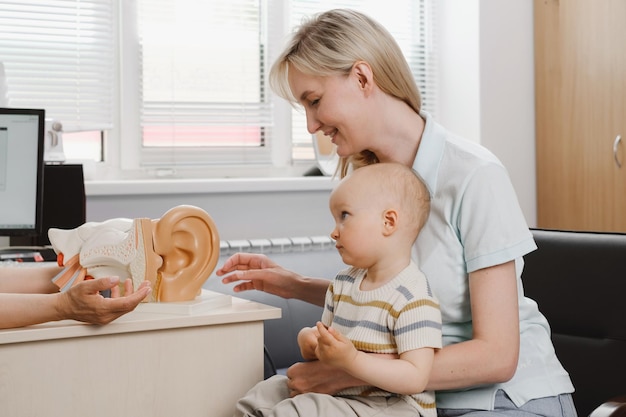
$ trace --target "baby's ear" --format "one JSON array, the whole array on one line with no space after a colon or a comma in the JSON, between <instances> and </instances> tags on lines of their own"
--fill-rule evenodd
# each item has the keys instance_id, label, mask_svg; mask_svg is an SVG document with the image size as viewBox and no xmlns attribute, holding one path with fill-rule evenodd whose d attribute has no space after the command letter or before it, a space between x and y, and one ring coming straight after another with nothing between
<instances>
[{"instance_id":1,"label":"baby's ear","mask_svg":"<svg viewBox=\"0 0 626 417\"><path fill-rule=\"evenodd\" d=\"M398 221L398 214L397 210L393 209L386 209L383 214L383 219L384 223L383 232L385 236L391 235L397 229Z\"/></svg>"}]
</instances>

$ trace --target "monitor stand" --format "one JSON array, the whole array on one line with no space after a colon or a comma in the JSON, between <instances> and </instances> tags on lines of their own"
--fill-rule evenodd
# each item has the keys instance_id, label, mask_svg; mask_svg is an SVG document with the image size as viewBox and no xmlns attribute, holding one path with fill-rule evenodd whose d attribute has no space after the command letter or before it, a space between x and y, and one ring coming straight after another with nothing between
<instances>
[{"instance_id":1,"label":"monitor stand","mask_svg":"<svg viewBox=\"0 0 626 417\"><path fill-rule=\"evenodd\" d=\"M26 247L31 246L36 247L49 246L48 232L50 228L72 229L86 223L86 199L84 181L83 168L82 164L58 164L44 166L44 185L42 215L43 233L38 236L31 236L11 237L10 246Z\"/></svg>"},{"instance_id":2,"label":"monitor stand","mask_svg":"<svg viewBox=\"0 0 626 417\"><path fill-rule=\"evenodd\" d=\"M9 247L0 249L0 262L56 262L57 256L53 249L48 247Z\"/></svg>"}]
</instances>

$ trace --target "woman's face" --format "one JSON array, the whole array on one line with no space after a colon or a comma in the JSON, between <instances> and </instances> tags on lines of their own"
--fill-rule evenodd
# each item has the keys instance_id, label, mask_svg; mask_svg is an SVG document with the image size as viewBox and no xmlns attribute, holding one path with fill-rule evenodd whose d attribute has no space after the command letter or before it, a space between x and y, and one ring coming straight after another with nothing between
<instances>
[{"instance_id":1,"label":"woman's face","mask_svg":"<svg viewBox=\"0 0 626 417\"><path fill-rule=\"evenodd\" d=\"M368 113L365 106L365 96L361 88L358 77L354 70L348 76L336 75L322 77L309 75L297 70L292 66L289 70L289 82L292 93L303 107L306 113L307 125L307 130L312 134L320 131L331 138L332 142L337 146L337 155L344 157L360 152L368 148L368 138L371 133L368 127Z\"/></svg>"}]
</instances>

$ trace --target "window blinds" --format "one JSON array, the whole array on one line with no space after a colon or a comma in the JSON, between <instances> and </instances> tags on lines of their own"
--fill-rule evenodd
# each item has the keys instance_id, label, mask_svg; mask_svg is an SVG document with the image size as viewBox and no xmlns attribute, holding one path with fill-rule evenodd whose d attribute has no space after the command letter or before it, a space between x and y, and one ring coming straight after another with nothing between
<instances>
[{"instance_id":1,"label":"window blinds","mask_svg":"<svg viewBox=\"0 0 626 417\"><path fill-rule=\"evenodd\" d=\"M46 109L46 117L60 120L66 132L108 129L113 125L113 112L117 69L115 50L116 24L113 0L104 1L100 0L18 0L0 2L0 59L5 65L10 107L41 108Z\"/></svg>"}]
</instances>

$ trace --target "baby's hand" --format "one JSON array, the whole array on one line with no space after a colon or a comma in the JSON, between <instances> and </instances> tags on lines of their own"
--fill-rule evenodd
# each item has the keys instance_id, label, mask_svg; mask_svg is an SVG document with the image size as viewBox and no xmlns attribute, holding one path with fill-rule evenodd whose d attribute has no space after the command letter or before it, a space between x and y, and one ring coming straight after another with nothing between
<instances>
[{"instance_id":1,"label":"baby's hand","mask_svg":"<svg viewBox=\"0 0 626 417\"><path fill-rule=\"evenodd\" d=\"M317 359L315 352L318 342L319 333L316 327L304 327L298 334L297 340L300 348L302 357L306 360L313 360Z\"/></svg>"},{"instance_id":2,"label":"baby's hand","mask_svg":"<svg viewBox=\"0 0 626 417\"><path fill-rule=\"evenodd\" d=\"M351 362L355 359L358 352L350 340L332 327L326 328L321 322L317 322L317 329L319 335L317 342L317 347L315 351L317 358L322 361L331 365L344 369L348 369Z\"/></svg>"}]
</instances>

